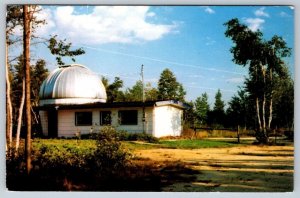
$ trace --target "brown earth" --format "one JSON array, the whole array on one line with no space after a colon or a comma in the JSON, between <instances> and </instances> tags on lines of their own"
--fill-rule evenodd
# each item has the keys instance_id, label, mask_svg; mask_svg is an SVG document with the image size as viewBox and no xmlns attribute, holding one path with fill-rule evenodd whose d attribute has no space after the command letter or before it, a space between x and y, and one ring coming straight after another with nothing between
<instances>
[{"instance_id":1,"label":"brown earth","mask_svg":"<svg viewBox=\"0 0 300 198\"><path fill-rule=\"evenodd\" d=\"M143 161L149 161L157 165L166 163L171 164L183 164L190 171L185 174L182 170L179 174L183 177L190 177L192 170L193 179L189 180L179 180L163 187L161 191L191 191L210 192L214 191L229 192L254 192L258 191L269 192L280 192L293 191L294 157L294 146L240 146L242 147L222 148L209 148L188 150L178 149L157 149L139 150L135 151L135 157ZM173 174L177 174L175 170Z\"/></svg>"}]
</instances>

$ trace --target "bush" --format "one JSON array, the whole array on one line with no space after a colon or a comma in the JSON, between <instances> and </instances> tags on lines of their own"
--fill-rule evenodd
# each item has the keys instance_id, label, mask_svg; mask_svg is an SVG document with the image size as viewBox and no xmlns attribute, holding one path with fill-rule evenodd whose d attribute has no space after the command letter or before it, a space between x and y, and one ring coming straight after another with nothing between
<instances>
[{"instance_id":1,"label":"bush","mask_svg":"<svg viewBox=\"0 0 300 198\"><path fill-rule=\"evenodd\" d=\"M158 138L152 136L152 135L144 133L129 133L125 131L119 131L118 134L119 139L123 141L145 141L151 143L157 143L159 141Z\"/></svg>"},{"instance_id":2,"label":"bush","mask_svg":"<svg viewBox=\"0 0 300 198\"><path fill-rule=\"evenodd\" d=\"M92 167L96 168L96 171L102 175L110 175L119 171L124 168L125 168L129 161L130 154L121 148L121 144L119 140L118 134L114 128L109 126L104 126L96 136L96 141L97 147L93 155L91 156L90 163L92 163Z\"/></svg>"}]
</instances>

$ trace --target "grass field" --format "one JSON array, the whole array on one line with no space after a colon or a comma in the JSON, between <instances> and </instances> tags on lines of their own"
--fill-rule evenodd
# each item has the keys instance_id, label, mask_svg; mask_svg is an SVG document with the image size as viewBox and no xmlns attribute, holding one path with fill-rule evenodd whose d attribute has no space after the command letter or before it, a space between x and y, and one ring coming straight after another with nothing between
<instances>
[{"instance_id":1,"label":"grass field","mask_svg":"<svg viewBox=\"0 0 300 198\"><path fill-rule=\"evenodd\" d=\"M58 188L54 187L53 189L65 190L120 191L181 191L211 192L215 191L228 192L284 192L293 190L294 158L294 150L293 143L287 143L283 146L262 146L252 145L253 139L241 139L241 143L237 144L235 139L228 139L210 139L192 140L188 139L162 140L156 143L150 143L139 141L124 141L121 143L123 148L132 154L130 166L125 173L126 177L121 177L117 180L105 182L103 184L93 183L91 178L84 173L76 176L63 176L63 186ZM93 152L96 147L96 140L54 139L33 139L33 149L41 152L46 148L48 149L49 159L53 155L59 156L63 159L73 158L79 155L87 155ZM35 188L44 188L43 184L41 186Z\"/></svg>"}]
</instances>

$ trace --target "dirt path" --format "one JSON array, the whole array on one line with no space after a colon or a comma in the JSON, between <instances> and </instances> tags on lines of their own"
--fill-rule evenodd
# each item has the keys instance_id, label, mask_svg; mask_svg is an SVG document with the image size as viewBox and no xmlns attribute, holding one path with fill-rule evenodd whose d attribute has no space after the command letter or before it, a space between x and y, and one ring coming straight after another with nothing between
<instances>
[{"instance_id":1,"label":"dirt path","mask_svg":"<svg viewBox=\"0 0 300 198\"><path fill-rule=\"evenodd\" d=\"M237 191L266 191L270 192L279 191L293 191L294 147L292 146L242 146L244 147L220 148L198 149L191 150L175 149L153 149L136 151L135 155L141 158L148 159L159 164L166 161L183 162L189 169L200 171L196 176L196 179L190 182L179 182L163 188L164 191Z\"/></svg>"}]
</instances>

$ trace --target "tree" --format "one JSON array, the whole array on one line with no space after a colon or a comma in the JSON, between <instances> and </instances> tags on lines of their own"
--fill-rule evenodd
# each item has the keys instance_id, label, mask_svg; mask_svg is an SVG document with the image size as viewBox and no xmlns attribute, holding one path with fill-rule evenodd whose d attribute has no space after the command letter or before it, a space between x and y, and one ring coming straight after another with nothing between
<instances>
[{"instance_id":1,"label":"tree","mask_svg":"<svg viewBox=\"0 0 300 198\"><path fill-rule=\"evenodd\" d=\"M132 88L128 88L125 92L124 102L125 101L132 101L136 102L138 101L142 101L143 88L142 81L140 80L136 82L136 83ZM157 89L152 87L150 83L147 83L144 89L145 95L145 100L148 101L153 101L157 100Z\"/></svg>"},{"instance_id":2,"label":"tree","mask_svg":"<svg viewBox=\"0 0 300 198\"><path fill-rule=\"evenodd\" d=\"M275 89L273 93L274 101L274 120L276 124L275 128L276 127L281 127L286 128L291 131L293 129L294 123L294 83L289 74L286 67L284 67L284 68L286 75L277 76L273 79L274 81L274 85Z\"/></svg>"},{"instance_id":3,"label":"tree","mask_svg":"<svg viewBox=\"0 0 300 198\"><path fill-rule=\"evenodd\" d=\"M224 113L224 109L225 105L223 100L222 99L222 95L220 90L219 88L215 96L215 98L214 109L212 110Z\"/></svg>"},{"instance_id":4,"label":"tree","mask_svg":"<svg viewBox=\"0 0 300 198\"><path fill-rule=\"evenodd\" d=\"M47 77L49 72L47 68L46 67L46 63L44 60L40 59L38 60L37 60L36 64L31 67L31 76L32 74L31 83L31 97L32 105L34 106L38 106L39 102L39 95L40 87L43 82Z\"/></svg>"},{"instance_id":5,"label":"tree","mask_svg":"<svg viewBox=\"0 0 300 198\"><path fill-rule=\"evenodd\" d=\"M247 127L254 126L253 121L253 117L255 117L255 113L251 107L252 102L253 103L250 99L248 94L245 89L240 88L237 93L237 95L234 95L228 103L228 108L226 112L227 120L226 118L227 125L234 128L238 126L243 126L246 131Z\"/></svg>"},{"instance_id":6,"label":"tree","mask_svg":"<svg viewBox=\"0 0 300 198\"><path fill-rule=\"evenodd\" d=\"M286 44L282 38L275 35L270 41L266 41L262 38L263 34L259 31L254 32L252 31L244 25L239 23L238 19L233 19L224 24L227 28L225 36L231 38L235 45L230 50L233 55L233 61L237 64L245 66L249 66L249 76L246 80L246 87L251 97L255 98L257 121L258 125L257 136L258 141L264 143L268 142L268 137L267 130L270 130L271 126L273 106L273 89L274 91L273 81L274 75L281 73L283 64L282 58L290 55L291 49L286 46ZM269 112L266 112L266 106L269 102Z\"/></svg>"},{"instance_id":7,"label":"tree","mask_svg":"<svg viewBox=\"0 0 300 198\"><path fill-rule=\"evenodd\" d=\"M134 84L132 88L128 88L125 93L125 100L128 101L142 101L143 87L142 81L141 80L137 81L135 85Z\"/></svg>"},{"instance_id":8,"label":"tree","mask_svg":"<svg viewBox=\"0 0 300 198\"><path fill-rule=\"evenodd\" d=\"M13 120L13 110L12 105L11 94L10 73L10 69L8 55L8 51L9 46L13 44L16 41L14 41L10 38L13 33L14 29L19 25L21 24L22 13L20 8L22 8L20 6L10 5L8 6L7 7L7 13L6 18L7 22L6 29L6 62L6 113L6 138L7 144L10 148L12 145L12 140Z\"/></svg>"},{"instance_id":9,"label":"tree","mask_svg":"<svg viewBox=\"0 0 300 198\"><path fill-rule=\"evenodd\" d=\"M156 101L158 97L158 90L155 88L151 86L151 83L147 83L145 87L145 95L146 101Z\"/></svg>"},{"instance_id":10,"label":"tree","mask_svg":"<svg viewBox=\"0 0 300 198\"><path fill-rule=\"evenodd\" d=\"M85 52L82 48L74 49L76 50L71 50L72 44L67 42L66 39L57 41L57 35L54 35L56 36L52 36L49 40L49 44L48 47L51 53L56 56L57 64L60 65L65 65L65 64L62 60L63 57L70 57L73 62L75 62L75 60L74 56L85 54Z\"/></svg>"},{"instance_id":11,"label":"tree","mask_svg":"<svg viewBox=\"0 0 300 198\"><path fill-rule=\"evenodd\" d=\"M103 81L104 86L106 86L107 97L107 101L109 102L113 102L124 101L124 93L120 90L123 86L123 82L119 77L115 77L114 82L112 84L108 84L108 80L106 78L102 78L102 83Z\"/></svg>"},{"instance_id":12,"label":"tree","mask_svg":"<svg viewBox=\"0 0 300 198\"><path fill-rule=\"evenodd\" d=\"M222 99L222 95L220 90L219 88L215 96L215 101L213 111L213 117L214 115L213 121L214 119L213 124L222 125L222 126L224 125L225 113L224 107L225 107L224 101Z\"/></svg>"},{"instance_id":13,"label":"tree","mask_svg":"<svg viewBox=\"0 0 300 198\"><path fill-rule=\"evenodd\" d=\"M184 114L183 118L184 116L184 126L186 126L190 128L191 127L195 127L195 121L196 115L195 110L196 112L195 107L195 105L193 101L189 101L191 102L186 102L186 105L189 107L185 109L183 113Z\"/></svg>"},{"instance_id":14,"label":"tree","mask_svg":"<svg viewBox=\"0 0 300 198\"><path fill-rule=\"evenodd\" d=\"M175 100L184 101L184 97L186 94L186 93L183 87L180 83L178 83L175 76L169 69L165 69L161 74L158 83L158 99L161 100Z\"/></svg>"},{"instance_id":15,"label":"tree","mask_svg":"<svg viewBox=\"0 0 300 198\"><path fill-rule=\"evenodd\" d=\"M207 93L205 93L200 96L201 97L196 98L194 105L195 107L195 113L197 121L197 124L203 125L207 124L208 114L208 113L210 110L210 108L208 102L208 97Z\"/></svg>"},{"instance_id":16,"label":"tree","mask_svg":"<svg viewBox=\"0 0 300 198\"><path fill-rule=\"evenodd\" d=\"M31 105L30 92L31 94L30 87L30 44L31 30L31 26L30 21L32 17L33 12L30 12L30 7L24 4L23 9L23 21L24 25L23 32L23 36L24 42L23 40L24 50L24 63L25 85L25 113L26 111L25 121L26 133L25 146L26 164L27 174L30 174L32 166L31 163Z\"/></svg>"}]
</instances>

